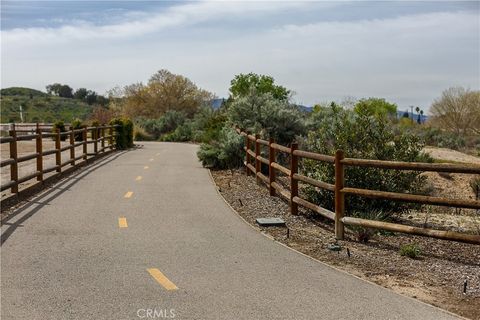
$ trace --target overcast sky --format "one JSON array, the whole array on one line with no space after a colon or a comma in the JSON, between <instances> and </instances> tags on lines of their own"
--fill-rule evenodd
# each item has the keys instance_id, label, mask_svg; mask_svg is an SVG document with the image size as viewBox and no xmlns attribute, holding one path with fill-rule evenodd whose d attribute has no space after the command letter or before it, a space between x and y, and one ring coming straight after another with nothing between
<instances>
[{"instance_id":1,"label":"overcast sky","mask_svg":"<svg viewBox=\"0 0 480 320\"><path fill-rule=\"evenodd\" d=\"M476 90L480 89L480 2L373 1L337 2L313 1L306 2L290 1L219 1L213 2L145 1L1 1L1 87L22 86L45 90L46 85L55 82L66 83L74 88L85 87L103 93L112 87L147 81L159 68L187 76L199 86L221 97L227 97L230 80L237 74L252 72L271 75L281 84L295 92L294 101L307 105L333 100L340 101L346 97L383 97L398 104L401 111L412 104L427 109L432 101L450 86L463 86Z\"/></svg>"}]
</instances>

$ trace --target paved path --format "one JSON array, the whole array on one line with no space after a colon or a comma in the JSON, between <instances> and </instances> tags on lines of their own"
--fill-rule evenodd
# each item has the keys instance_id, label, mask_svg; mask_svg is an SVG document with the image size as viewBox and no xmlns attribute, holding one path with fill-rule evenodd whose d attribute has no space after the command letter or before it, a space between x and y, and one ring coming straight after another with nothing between
<instances>
[{"instance_id":1,"label":"paved path","mask_svg":"<svg viewBox=\"0 0 480 320\"><path fill-rule=\"evenodd\" d=\"M242 221L224 202L217 193L207 170L202 168L195 156L197 146L188 144L146 143L143 148L117 154L106 158L39 195L2 227L1 270L1 319L166 319L454 319L450 314L335 270L289 249L263 236Z\"/></svg>"}]
</instances>

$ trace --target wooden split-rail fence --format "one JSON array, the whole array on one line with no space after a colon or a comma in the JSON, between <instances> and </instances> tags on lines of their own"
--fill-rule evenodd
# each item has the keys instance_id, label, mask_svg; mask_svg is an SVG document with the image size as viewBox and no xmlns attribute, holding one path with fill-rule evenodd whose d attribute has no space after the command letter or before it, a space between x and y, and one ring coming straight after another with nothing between
<instances>
[{"instance_id":1,"label":"wooden split-rail fence","mask_svg":"<svg viewBox=\"0 0 480 320\"><path fill-rule=\"evenodd\" d=\"M45 174L52 172L57 172L49 177L57 176L63 172L66 165L75 168L85 164L88 160L99 157L107 152L115 149L116 126L87 127L79 129L71 129L65 132L45 132L45 128L38 125L34 134L30 133L31 128L27 130L20 128L16 128L13 124L8 132L8 136L0 137L0 144L9 144L9 158L1 161L1 167L10 166L10 180L1 183L1 191L10 189L12 194L18 194L19 190L19 185L35 178L38 182L43 183ZM19 177L19 163L32 160L36 159L36 170L32 173L25 176ZM32 140L36 141L34 153L19 156L18 149L18 143L22 141L30 141ZM55 141L55 148L50 150L43 150L43 139L50 138ZM44 168L44 157L55 154L55 165ZM70 150L68 159L62 159L62 152ZM76 154L76 147L83 146L81 154ZM88 152L88 145L93 143L93 152ZM62 147L62 140L66 141L68 144Z\"/></svg>"},{"instance_id":2,"label":"wooden split-rail fence","mask_svg":"<svg viewBox=\"0 0 480 320\"><path fill-rule=\"evenodd\" d=\"M298 215L298 205L309 209L328 219L333 220L335 224L335 237L339 240L344 240L345 225L357 226L411 234L442 239L476 244L480 244L480 235L417 227L381 221L345 216L345 196L354 195L376 199L386 199L414 203L472 209L480 209L480 201L447 198L401 193L346 187L344 171L345 167L365 167L395 170L422 171L473 174L480 174L480 166L472 164L455 164L388 161L346 158L342 150L337 150L335 156L327 155L300 150L297 143L292 143L289 147L278 144L272 139L266 140L260 139L258 135L252 135L238 128L235 130L246 139L244 149L246 153L245 165L247 174L253 173L256 177L258 183L263 182L268 188L271 196L279 195L289 202L291 214ZM334 184L323 182L301 174L299 170L299 162L301 158L319 161L333 165L335 169L335 180ZM299 182L308 184L334 193L334 212L319 206L299 196ZM277 152L288 154L290 158L290 168L285 167L277 162ZM282 184L278 183L276 177L277 170L288 177L290 190L284 188ZM268 176L263 174L261 168L262 164L268 165ZM268 149L268 158L262 156L262 147Z\"/></svg>"}]
</instances>

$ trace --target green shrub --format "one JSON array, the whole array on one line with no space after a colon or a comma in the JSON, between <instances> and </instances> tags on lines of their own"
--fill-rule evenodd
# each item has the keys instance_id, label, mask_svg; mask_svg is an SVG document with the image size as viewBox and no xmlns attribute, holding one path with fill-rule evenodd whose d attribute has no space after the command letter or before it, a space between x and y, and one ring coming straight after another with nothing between
<instances>
[{"instance_id":1,"label":"green shrub","mask_svg":"<svg viewBox=\"0 0 480 320\"><path fill-rule=\"evenodd\" d=\"M136 141L149 141L153 140L152 136L146 132L146 130L141 127L137 126L134 126L134 130L133 134L135 142Z\"/></svg>"},{"instance_id":2,"label":"green shrub","mask_svg":"<svg viewBox=\"0 0 480 320\"><path fill-rule=\"evenodd\" d=\"M205 143L201 145L197 155L201 161L203 166L207 167L220 169L240 167L243 163L243 158L244 154L243 149L243 141L242 136L238 135L234 129L229 125L227 124L222 129L219 134L218 139L214 140L207 144Z\"/></svg>"},{"instance_id":3,"label":"green shrub","mask_svg":"<svg viewBox=\"0 0 480 320\"><path fill-rule=\"evenodd\" d=\"M127 148L130 148L134 146L133 141L133 123L130 119L126 118L123 119L124 130L126 138L126 142Z\"/></svg>"},{"instance_id":4,"label":"green shrub","mask_svg":"<svg viewBox=\"0 0 480 320\"><path fill-rule=\"evenodd\" d=\"M77 119L72 120L71 124L71 128L74 130L82 129L86 127L86 126L80 119L76 118ZM75 133L75 141L83 141L83 133L81 132L77 133Z\"/></svg>"},{"instance_id":5,"label":"green shrub","mask_svg":"<svg viewBox=\"0 0 480 320\"><path fill-rule=\"evenodd\" d=\"M95 137L92 136L92 139L98 139L100 137L101 133L101 129L95 129L97 130L92 129L92 135L95 134ZM98 120L94 120L92 121L91 122L91 127L100 127L101 125L99 121Z\"/></svg>"},{"instance_id":6,"label":"green shrub","mask_svg":"<svg viewBox=\"0 0 480 320\"><path fill-rule=\"evenodd\" d=\"M184 124L187 119L187 117L185 113L173 110L169 110L162 117L155 119L138 118L135 122L136 126L143 128L148 134L152 136L152 139L157 140L163 135L167 133L173 132L176 128Z\"/></svg>"},{"instance_id":7,"label":"green shrub","mask_svg":"<svg viewBox=\"0 0 480 320\"><path fill-rule=\"evenodd\" d=\"M66 132L66 128L64 122L62 121L57 121L53 124L52 131L54 133L58 131L62 133L62 132ZM66 135L63 135L59 137L61 141L65 141L66 139ZM54 140L56 139L54 138L53 138Z\"/></svg>"},{"instance_id":8,"label":"green shrub","mask_svg":"<svg viewBox=\"0 0 480 320\"><path fill-rule=\"evenodd\" d=\"M227 120L226 114L221 110L214 110L210 107L202 107L198 113L197 112L191 122L192 132L192 140L198 142L208 143L210 141L218 139L220 132L224 126Z\"/></svg>"},{"instance_id":9,"label":"green shrub","mask_svg":"<svg viewBox=\"0 0 480 320\"><path fill-rule=\"evenodd\" d=\"M421 254L421 248L415 243L411 243L413 244L409 244L403 245L400 249L400 255L402 256L406 256L410 258L414 259L418 258Z\"/></svg>"},{"instance_id":10,"label":"green shrub","mask_svg":"<svg viewBox=\"0 0 480 320\"><path fill-rule=\"evenodd\" d=\"M466 137L456 134L452 132L444 131L440 129L434 127L420 126L414 126L409 128L402 128L404 129L420 138L425 145L434 146L444 148L448 148L456 150L460 150L467 146L467 142Z\"/></svg>"},{"instance_id":11,"label":"green shrub","mask_svg":"<svg viewBox=\"0 0 480 320\"><path fill-rule=\"evenodd\" d=\"M110 125L116 125L115 129L116 135L115 141L117 149L122 150L127 149L133 146L133 123L130 119L126 118L115 118L110 121Z\"/></svg>"},{"instance_id":12,"label":"green shrub","mask_svg":"<svg viewBox=\"0 0 480 320\"><path fill-rule=\"evenodd\" d=\"M293 141L296 136L305 133L305 128L301 113L297 108L289 104L287 101L275 99L270 93L261 93L253 86L247 95L238 98L229 106L227 113L230 121L245 130L260 134L264 139L273 138L278 143L283 144L287 144Z\"/></svg>"},{"instance_id":13,"label":"green shrub","mask_svg":"<svg viewBox=\"0 0 480 320\"><path fill-rule=\"evenodd\" d=\"M311 124L312 130L306 139L304 149L315 152L328 155L334 155L336 150L340 149L344 151L345 157L369 159L404 161L410 162L417 161L432 161L421 152L423 146L417 137L407 134L395 135L390 122L377 117L360 114L333 105L324 116L318 118L316 122ZM424 180L418 173L414 172L373 168L351 167L345 167L345 180L348 187L404 193L422 193ZM346 213L380 211L384 214L391 214L410 208L411 204L388 200L365 198L348 194L346 204ZM334 165L306 159L301 162L301 170L309 177L322 181L333 184L335 174ZM306 186L305 191L309 200L331 210L334 210L334 194L329 191Z\"/></svg>"},{"instance_id":14,"label":"green shrub","mask_svg":"<svg viewBox=\"0 0 480 320\"><path fill-rule=\"evenodd\" d=\"M177 127L174 131L161 136L160 140L163 141L178 142L182 142L191 141L193 136L193 133L192 126L191 122L185 122L185 123Z\"/></svg>"},{"instance_id":15,"label":"green shrub","mask_svg":"<svg viewBox=\"0 0 480 320\"><path fill-rule=\"evenodd\" d=\"M352 214L353 217L357 217L370 220L385 221L390 221L390 214L379 211L371 210L373 211L364 212L354 211ZM363 242L365 243L369 241L374 234L378 232L377 230L360 226L348 226L349 229L353 230L359 242Z\"/></svg>"}]
</instances>

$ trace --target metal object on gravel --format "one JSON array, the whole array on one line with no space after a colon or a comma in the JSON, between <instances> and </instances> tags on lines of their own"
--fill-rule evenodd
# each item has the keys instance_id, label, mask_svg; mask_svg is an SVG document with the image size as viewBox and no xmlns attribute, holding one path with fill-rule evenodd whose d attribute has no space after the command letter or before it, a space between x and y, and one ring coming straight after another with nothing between
<instances>
[{"instance_id":1,"label":"metal object on gravel","mask_svg":"<svg viewBox=\"0 0 480 320\"><path fill-rule=\"evenodd\" d=\"M341 249L342 249L340 245L336 244L330 244L329 246L328 244L328 249L332 251L341 251Z\"/></svg>"},{"instance_id":2,"label":"metal object on gravel","mask_svg":"<svg viewBox=\"0 0 480 320\"><path fill-rule=\"evenodd\" d=\"M279 218L257 218L256 221L260 226L285 226L285 222L283 219Z\"/></svg>"}]
</instances>

